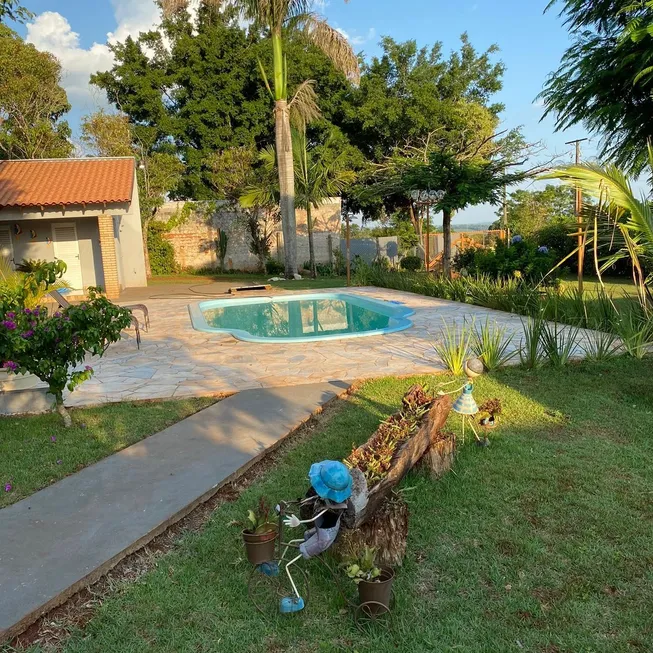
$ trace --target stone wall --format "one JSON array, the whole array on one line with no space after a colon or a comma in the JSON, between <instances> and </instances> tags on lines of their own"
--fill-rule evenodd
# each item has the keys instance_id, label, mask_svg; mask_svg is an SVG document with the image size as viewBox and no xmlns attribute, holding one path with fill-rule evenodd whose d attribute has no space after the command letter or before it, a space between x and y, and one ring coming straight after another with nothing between
<instances>
[{"instance_id":1,"label":"stone wall","mask_svg":"<svg viewBox=\"0 0 653 653\"><path fill-rule=\"evenodd\" d=\"M173 246L177 263L183 268L201 269L206 268L216 268L218 264L215 243L219 230L225 230L229 237L225 267L230 270L242 270L255 271L258 266L258 258L249 252L249 239L242 216L238 216L233 210L226 207L208 215L199 212L194 213L164 236ZM334 251L340 249L340 235L341 203L339 198L334 198L313 211L315 252L317 263L330 263ZM309 250L305 210L297 210L297 260L300 267L309 259ZM181 215L185 202L168 202L159 211L157 220L166 222L177 215ZM280 224L277 224L273 235L271 257L283 262L283 237Z\"/></svg>"}]
</instances>

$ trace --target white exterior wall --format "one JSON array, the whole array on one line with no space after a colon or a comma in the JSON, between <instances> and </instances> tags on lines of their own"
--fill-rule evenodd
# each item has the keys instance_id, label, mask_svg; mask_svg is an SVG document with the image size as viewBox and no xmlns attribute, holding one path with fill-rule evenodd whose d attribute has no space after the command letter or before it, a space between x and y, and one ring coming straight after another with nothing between
<instances>
[{"instance_id":1,"label":"white exterior wall","mask_svg":"<svg viewBox=\"0 0 653 653\"><path fill-rule=\"evenodd\" d=\"M137 180L134 179L134 194L128 211L124 215L116 217L119 245L117 249L119 265L119 276L122 288L141 287L147 286L140 208Z\"/></svg>"}]
</instances>

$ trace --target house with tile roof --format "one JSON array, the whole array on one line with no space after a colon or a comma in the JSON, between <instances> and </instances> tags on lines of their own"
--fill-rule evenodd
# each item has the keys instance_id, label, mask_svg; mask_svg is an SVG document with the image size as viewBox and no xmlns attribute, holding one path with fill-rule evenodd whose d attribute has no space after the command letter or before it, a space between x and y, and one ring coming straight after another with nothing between
<instances>
[{"instance_id":1,"label":"house with tile roof","mask_svg":"<svg viewBox=\"0 0 653 653\"><path fill-rule=\"evenodd\" d=\"M147 286L135 160L130 157L117 158L101 158L0 161L0 253L15 266L25 259L62 260L67 264L65 279L75 291L83 291L91 286L102 286L110 298L117 298L123 288Z\"/></svg>"}]
</instances>

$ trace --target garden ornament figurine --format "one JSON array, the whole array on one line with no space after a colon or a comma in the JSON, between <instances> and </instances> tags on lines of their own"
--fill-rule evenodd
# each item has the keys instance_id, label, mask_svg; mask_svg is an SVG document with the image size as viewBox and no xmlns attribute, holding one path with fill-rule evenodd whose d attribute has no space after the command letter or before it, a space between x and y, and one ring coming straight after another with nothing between
<instances>
[{"instance_id":1,"label":"garden ornament figurine","mask_svg":"<svg viewBox=\"0 0 653 653\"><path fill-rule=\"evenodd\" d=\"M476 439L477 444L485 446L489 443L486 438L481 440L474 426L474 416L480 411L473 396L474 384L474 380L484 372L483 364L477 357L466 361L464 367L464 371L468 381L462 386L453 391L447 392L439 391L439 395L461 393L454 402L452 407L453 411L462 416L462 435L464 443L465 431L465 424L468 419L470 427Z\"/></svg>"},{"instance_id":2,"label":"garden ornament figurine","mask_svg":"<svg viewBox=\"0 0 653 653\"><path fill-rule=\"evenodd\" d=\"M304 524L312 524L311 528L307 529L302 539L291 540L286 548L298 545L300 554L286 564L285 569L294 591L294 596L281 598L280 607L281 613L292 613L302 610L305 604L292 577L291 567L300 560L313 558L325 552L335 541L339 531L341 518L347 507L347 502L352 494L353 480L349 470L342 462L326 460L312 465L309 472L311 487L301 505L302 509L308 509L313 516L303 520L295 515L290 515L284 519L284 525L294 529Z\"/></svg>"}]
</instances>

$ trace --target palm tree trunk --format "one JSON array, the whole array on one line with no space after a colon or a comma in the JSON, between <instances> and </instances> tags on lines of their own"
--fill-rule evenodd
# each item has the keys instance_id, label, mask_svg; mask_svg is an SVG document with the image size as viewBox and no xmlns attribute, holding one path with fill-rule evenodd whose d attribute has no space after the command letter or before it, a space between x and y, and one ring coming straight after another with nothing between
<instances>
[{"instance_id":1,"label":"palm tree trunk","mask_svg":"<svg viewBox=\"0 0 653 653\"><path fill-rule=\"evenodd\" d=\"M307 223L309 246L309 251L310 269L312 278L316 278L317 274L315 254L313 230L312 211L312 207L310 202L308 202L306 211L307 213Z\"/></svg>"},{"instance_id":2,"label":"palm tree trunk","mask_svg":"<svg viewBox=\"0 0 653 653\"><path fill-rule=\"evenodd\" d=\"M445 277L450 278L451 274L451 224L453 212L449 209L443 209L443 239L444 243L443 248L443 272Z\"/></svg>"},{"instance_id":3,"label":"palm tree trunk","mask_svg":"<svg viewBox=\"0 0 653 653\"><path fill-rule=\"evenodd\" d=\"M275 131L280 190L280 207L284 240L285 272L286 278L293 278L297 273L296 246L295 186L294 181L294 166L288 106L286 100L276 100L275 105Z\"/></svg>"}]
</instances>

